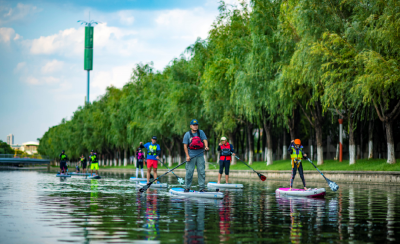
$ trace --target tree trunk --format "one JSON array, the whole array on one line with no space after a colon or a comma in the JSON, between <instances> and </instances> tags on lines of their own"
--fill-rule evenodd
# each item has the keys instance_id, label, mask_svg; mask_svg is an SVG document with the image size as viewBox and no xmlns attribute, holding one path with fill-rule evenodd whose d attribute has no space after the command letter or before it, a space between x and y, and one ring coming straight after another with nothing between
<instances>
[{"instance_id":1,"label":"tree trunk","mask_svg":"<svg viewBox=\"0 0 400 244\"><path fill-rule=\"evenodd\" d=\"M316 123L316 127L315 129L316 133L317 151L317 165L322 165L323 163L323 140L322 135L323 137L322 129L322 125L320 123Z\"/></svg>"},{"instance_id":2,"label":"tree trunk","mask_svg":"<svg viewBox=\"0 0 400 244\"><path fill-rule=\"evenodd\" d=\"M356 148L354 134L354 120L352 117L352 113L350 113L349 117L348 115L349 123L349 164L351 165L356 163Z\"/></svg>"},{"instance_id":3,"label":"tree trunk","mask_svg":"<svg viewBox=\"0 0 400 244\"><path fill-rule=\"evenodd\" d=\"M170 147L167 146L166 142L166 138L164 139L163 137L162 141L164 145L167 149L168 153L167 157L168 167L171 167L173 163L172 160L172 152L174 144L174 139L171 139Z\"/></svg>"},{"instance_id":4,"label":"tree trunk","mask_svg":"<svg viewBox=\"0 0 400 244\"><path fill-rule=\"evenodd\" d=\"M295 140L296 139L295 130L295 125L294 110L292 112L292 117L287 119L287 125L289 129L291 140Z\"/></svg>"},{"instance_id":5,"label":"tree trunk","mask_svg":"<svg viewBox=\"0 0 400 244\"><path fill-rule=\"evenodd\" d=\"M128 164L127 152L127 148L125 148L124 151L124 166L126 167Z\"/></svg>"},{"instance_id":6,"label":"tree trunk","mask_svg":"<svg viewBox=\"0 0 400 244\"><path fill-rule=\"evenodd\" d=\"M267 121L265 117L264 120L263 124L265 133L266 133L267 145L266 153L267 153L266 158L267 160L266 159L267 166L273 164L273 150L272 141L271 130L271 126L272 122L271 121Z\"/></svg>"},{"instance_id":7,"label":"tree trunk","mask_svg":"<svg viewBox=\"0 0 400 244\"><path fill-rule=\"evenodd\" d=\"M287 159L287 147L286 136L286 132L284 128L283 133L283 139L282 154L282 159L285 160Z\"/></svg>"},{"instance_id":8,"label":"tree trunk","mask_svg":"<svg viewBox=\"0 0 400 244\"><path fill-rule=\"evenodd\" d=\"M113 161L114 159L114 164L112 165L117 166L117 152L118 151L114 150L114 156Z\"/></svg>"},{"instance_id":9,"label":"tree trunk","mask_svg":"<svg viewBox=\"0 0 400 244\"><path fill-rule=\"evenodd\" d=\"M331 157L330 154L330 137L331 136L327 135L327 139L326 150L326 159L329 159Z\"/></svg>"},{"instance_id":10,"label":"tree trunk","mask_svg":"<svg viewBox=\"0 0 400 244\"><path fill-rule=\"evenodd\" d=\"M234 133L229 133L229 143L233 145L232 146L234 149L235 144L234 146L233 144L235 141L235 137ZM231 159L232 157L231 161L231 165L235 165L236 163L236 158L232 156Z\"/></svg>"},{"instance_id":11,"label":"tree trunk","mask_svg":"<svg viewBox=\"0 0 400 244\"><path fill-rule=\"evenodd\" d=\"M371 117L369 121L368 134L368 159L373 159L374 156L373 151L374 151L373 144L374 125L373 112L373 110L371 110Z\"/></svg>"},{"instance_id":12,"label":"tree trunk","mask_svg":"<svg viewBox=\"0 0 400 244\"><path fill-rule=\"evenodd\" d=\"M178 152L178 164L181 164L182 162L182 150L180 144L181 142L179 138L175 138Z\"/></svg>"},{"instance_id":13,"label":"tree trunk","mask_svg":"<svg viewBox=\"0 0 400 244\"><path fill-rule=\"evenodd\" d=\"M386 133L387 143L387 163L391 164L395 164L396 163L395 154L395 147L394 140L392 120L388 120L390 121L385 122Z\"/></svg>"},{"instance_id":14,"label":"tree trunk","mask_svg":"<svg viewBox=\"0 0 400 244\"><path fill-rule=\"evenodd\" d=\"M336 152L335 160L339 160L339 147L340 147L339 143L337 143Z\"/></svg>"}]
</instances>

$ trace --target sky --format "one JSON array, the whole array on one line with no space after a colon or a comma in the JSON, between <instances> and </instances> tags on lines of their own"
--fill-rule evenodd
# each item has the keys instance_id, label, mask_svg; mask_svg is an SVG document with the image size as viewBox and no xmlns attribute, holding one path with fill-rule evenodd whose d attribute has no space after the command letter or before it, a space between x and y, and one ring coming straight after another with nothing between
<instances>
[{"instance_id":1,"label":"sky","mask_svg":"<svg viewBox=\"0 0 400 244\"><path fill-rule=\"evenodd\" d=\"M6 1L0 0L0 140L5 141L8 134L14 134L14 143L21 144L28 141L36 141L51 127L60 123L63 118L70 119L76 109L84 104L86 94L87 74L83 69L84 41L84 27L77 22L78 20L102 22L94 28L94 50L93 69L90 73L90 101L94 101L105 92L105 88L112 85L119 88L129 81L132 71L136 64L153 62L155 68L160 71L172 60L179 57L198 38L206 39L214 21L218 15L219 0L113 0L69 0L59 1L37 0ZM227 0L228 4L237 4L235 0Z\"/></svg>"}]
</instances>

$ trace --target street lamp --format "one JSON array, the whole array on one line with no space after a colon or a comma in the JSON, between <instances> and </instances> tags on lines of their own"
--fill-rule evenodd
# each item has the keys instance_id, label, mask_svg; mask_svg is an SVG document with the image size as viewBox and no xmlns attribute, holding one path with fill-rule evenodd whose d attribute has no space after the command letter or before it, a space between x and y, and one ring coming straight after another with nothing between
<instances>
[{"instance_id":1,"label":"street lamp","mask_svg":"<svg viewBox=\"0 0 400 244\"><path fill-rule=\"evenodd\" d=\"M89 18L89 22L84 21L82 20L78 20L77 22L85 25L85 41L84 62L84 70L87 70L87 98L86 103L89 104L89 98L90 78L90 70L92 70L93 66L93 33L94 31L93 26L101 22L90 21L90 16Z\"/></svg>"}]
</instances>

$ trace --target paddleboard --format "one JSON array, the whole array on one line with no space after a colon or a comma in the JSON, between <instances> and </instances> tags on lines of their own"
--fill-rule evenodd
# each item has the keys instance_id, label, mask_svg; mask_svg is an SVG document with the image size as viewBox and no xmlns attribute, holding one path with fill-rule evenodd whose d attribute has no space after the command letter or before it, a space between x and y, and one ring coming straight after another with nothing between
<instances>
[{"instance_id":1,"label":"paddleboard","mask_svg":"<svg viewBox=\"0 0 400 244\"><path fill-rule=\"evenodd\" d=\"M243 184L230 184L232 183L225 184L227 183L223 184L219 184L216 182L209 182L207 185L207 187L218 188L243 188Z\"/></svg>"},{"instance_id":2,"label":"paddleboard","mask_svg":"<svg viewBox=\"0 0 400 244\"><path fill-rule=\"evenodd\" d=\"M167 183L163 183L157 182L158 183L153 183L150 188L168 188L168 184ZM140 181L138 185L142 187L143 186L147 185L147 181Z\"/></svg>"},{"instance_id":3,"label":"paddleboard","mask_svg":"<svg viewBox=\"0 0 400 244\"><path fill-rule=\"evenodd\" d=\"M101 176L97 175L93 175L95 176L88 176L87 179L101 179Z\"/></svg>"},{"instance_id":4,"label":"paddleboard","mask_svg":"<svg viewBox=\"0 0 400 244\"><path fill-rule=\"evenodd\" d=\"M302 189L294 189L293 187L291 191L288 190L291 188L278 188L280 189L276 189L275 194L276 192L276 196L289 196L308 197L324 197L326 193L326 192L325 188L315 188L306 190Z\"/></svg>"},{"instance_id":5,"label":"paddleboard","mask_svg":"<svg viewBox=\"0 0 400 244\"><path fill-rule=\"evenodd\" d=\"M184 192L184 189L182 188L171 188L169 192L170 192L171 195L176 195L188 197L208 198L212 198L221 199L225 196L224 195L222 192L202 192L190 190L190 192Z\"/></svg>"},{"instance_id":6,"label":"paddleboard","mask_svg":"<svg viewBox=\"0 0 400 244\"><path fill-rule=\"evenodd\" d=\"M142 178L130 177L130 181L146 181L147 183L147 178Z\"/></svg>"},{"instance_id":7,"label":"paddleboard","mask_svg":"<svg viewBox=\"0 0 400 244\"><path fill-rule=\"evenodd\" d=\"M79 173L73 172L71 173L70 174L70 175L77 176L90 176L90 173Z\"/></svg>"},{"instance_id":8,"label":"paddleboard","mask_svg":"<svg viewBox=\"0 0 400 244\"><path fill-rule=\"evenodd\" d=\"M60 174L56 174L56 177L71 177L71 175Z\"/></svg>"}]
</instances>

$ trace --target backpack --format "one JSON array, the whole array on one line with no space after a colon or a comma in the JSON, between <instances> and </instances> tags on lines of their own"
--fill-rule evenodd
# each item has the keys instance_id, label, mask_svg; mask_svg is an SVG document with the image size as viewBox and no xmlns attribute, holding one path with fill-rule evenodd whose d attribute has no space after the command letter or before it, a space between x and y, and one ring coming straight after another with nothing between
<instances>
[{"instance_id":1,"label":"backpack","mask_svg":"<svg viewBox=\"0 0 400 244\"><path fill-rule=\"evenodd\" d=\"M198 130L197 134L199 135L195 137L191 131L189 131L190 135L190 140L189 149L194 150L202 149L204 148L204 144L201 139L200 136L200 130Z\"/></svg>"}]
</instances>

